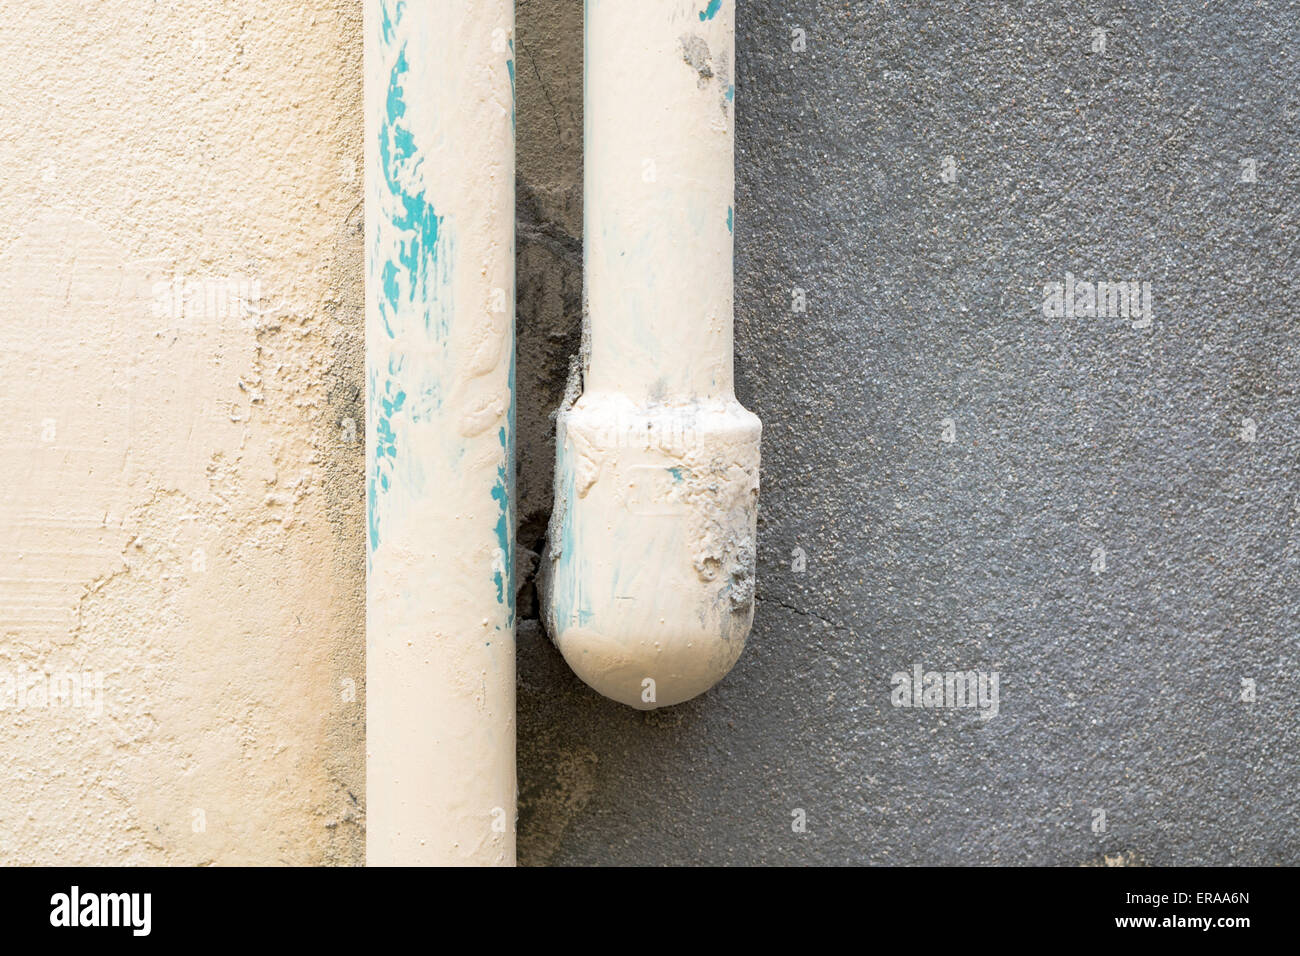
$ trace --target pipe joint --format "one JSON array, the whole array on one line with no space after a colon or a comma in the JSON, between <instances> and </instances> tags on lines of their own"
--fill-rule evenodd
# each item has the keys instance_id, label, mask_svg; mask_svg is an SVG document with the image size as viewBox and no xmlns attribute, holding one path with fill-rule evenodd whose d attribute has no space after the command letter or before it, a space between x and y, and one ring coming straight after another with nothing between
<instances>
[{"instance_id":1,"label":"pipe joint","mask_svg":"<svg viewBox=\"0 0 1300 956\"><path fill-rule=\"evenodd\" d=\"M617 392L587 392L557 418L556 503L541 586L550 634L569 665L586 683L604 695L640 710L680 703L712 687L728 673L742 651L753 616L760 421L732 398L643 405Z\"/></svg>"}]
</instances>

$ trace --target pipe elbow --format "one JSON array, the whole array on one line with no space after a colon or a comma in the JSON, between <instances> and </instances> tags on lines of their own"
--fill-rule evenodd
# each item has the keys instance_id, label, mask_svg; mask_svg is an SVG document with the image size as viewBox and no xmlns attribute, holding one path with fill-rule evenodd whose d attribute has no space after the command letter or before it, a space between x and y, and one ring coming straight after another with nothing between
<instances>
[{"instance_id":1,"label":"pipe elbow","mask_svg":"<svg viewBox=\"0 0 1300 956\"><path fill-rule=\"evenodd\" d=\"M681 703L711 688L729 672L741 654L753 618L760 425L758 419L733 400L639 406L619 393L586 394L558 417L556 504L540 580L544 619L553 641L576 674L599 693L639 710Z\"/></svg>"}]
</instances>

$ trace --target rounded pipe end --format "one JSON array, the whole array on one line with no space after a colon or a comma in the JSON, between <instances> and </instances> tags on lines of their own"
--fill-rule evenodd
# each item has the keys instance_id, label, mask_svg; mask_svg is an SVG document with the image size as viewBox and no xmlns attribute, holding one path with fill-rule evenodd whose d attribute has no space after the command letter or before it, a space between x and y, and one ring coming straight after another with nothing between
<instances>
[{"instance_id":1,"label":"rounded pipe end","mask_svg":"<svg viewBox=\"0 0 1300 956\"><path fill-rule=\"evenodd\" d=\"M586 394L558 417L556 503L540 580L545 623L555 644L578 676L601 694L640 710L682 703L712 687L730 671L742 652L753 616L760 423L735 400L641 405L618 393Z\"/></svg>"},{"instance_id":2,"label":"rounded pipe end","mask_svg":"<svg viewBox=\"0 0 1300 956\"><path fill-rule=\"evenodd\" d=\"M607 621L608 627L602 629L600 621L562 631L555 644L574 673L601 695L639 710L650 710L684 702L714 687L732 668L742 653L752 614L729 634L701 628L693 632L674 631L644 625L629 634L619 619Z\"/></svg>"}]
</instances>

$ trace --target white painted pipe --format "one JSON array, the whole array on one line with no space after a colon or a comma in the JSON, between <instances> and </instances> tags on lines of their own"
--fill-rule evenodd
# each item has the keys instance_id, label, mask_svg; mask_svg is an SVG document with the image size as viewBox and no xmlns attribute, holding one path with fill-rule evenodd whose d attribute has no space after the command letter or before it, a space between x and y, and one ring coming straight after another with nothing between
<instances>
[{"instance_id":1,"label":"white painted pipe","mask_svg":"<svg viewBox=\"0 0 1300 956\"><path fill-rule=\"evenodd\" d=\"M586 21L584 254L588 332L582 395L558 414L556 498L541 583L547 626L566 661L585 682L606 696L643 710L678 703L709 689L729 671L741 653L753 616L760 422L734 398L732 359L733 295L732 261L734 0L588 0Z\"/></svg>"},{"instance_id":2,"label":"white painted pipe","mask_svg":"<svg viewBox=\"0 0 1300 956\"><path fill-rule=\"evenodd\" d=\"M514 166L512 0L365 0L367 500L367 858L370 865L513 864L515 859L515 709L513 439Z\"/></svg>"}]
</instances>

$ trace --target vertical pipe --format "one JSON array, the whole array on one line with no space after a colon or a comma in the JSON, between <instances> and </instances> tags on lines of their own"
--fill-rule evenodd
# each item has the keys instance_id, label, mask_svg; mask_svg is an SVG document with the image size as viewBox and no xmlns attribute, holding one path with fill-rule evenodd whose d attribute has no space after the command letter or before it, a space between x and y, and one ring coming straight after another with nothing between
<instances>
[{"instance_id":1,"label":"vertical pipe","mask_svg":"<svg viewBox=\"0 0 1300 956\"><path fill-rule=\"evenodd\" d=\"M367 516L367 858L370 865L513 864L515 859L514 430L513 0L365 0Z\"/></svg>"},{"instance_id":2,"label":"vertical pipe","mask_svg":"<svg viewBox=\"0 0 1300 956\"><path fill-rule=\"evenodd\" d=\"M557 419L556 498L541 584L546 624L567 662L594 689L634 707L647 709L687 700L721 680L738 658L752 622L760 423L734 399L732 362L733 283L732 268L734 0L588 0L586 18L584 248L587 336L582 395Z\"/></svg>"}]
</instances>

